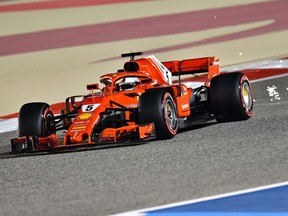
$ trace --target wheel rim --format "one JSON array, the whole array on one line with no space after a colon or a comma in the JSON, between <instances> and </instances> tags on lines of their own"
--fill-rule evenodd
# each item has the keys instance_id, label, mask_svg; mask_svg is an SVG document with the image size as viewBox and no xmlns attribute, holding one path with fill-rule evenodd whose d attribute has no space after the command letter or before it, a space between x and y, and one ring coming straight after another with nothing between
<instances>
[{"instance_id":1,"label":"wheel rim","mask_svg":"<svg viewBox=\"0 0 288 216\"><path fill-rule=\"evenodd\" d=\"M55 128L54 116L52 112L51 113L50 109L48 109L44 112L43 121L43 135L48 136L52 134L55 134L56 131Z\"/></svg>"},{"instance_id":2,"label":"wheel rim","mask_svg":"<svg viewBox=\"0 0 288 216\"><path fill-rule=\"evenodd\" d=\"M168 98L165 105L165 111L166 123L169 129L172 133L176 133L177 129L178 122L176 112L175 106L173 102L170 98Z\"/></svg>"},{"instance_id":3,"label":"wheel rim","mask_svg":"<svg viewBox=\"0 0 288 216\"><path fill-rule=\"evenodd\" d=\"M252 98L251 89L249 83L246 81L245 80L242 84L242 90L241 92L242 100L244 107L248 112L249 114L252 110L253 102Z\"/></svg>"}]
</instances>

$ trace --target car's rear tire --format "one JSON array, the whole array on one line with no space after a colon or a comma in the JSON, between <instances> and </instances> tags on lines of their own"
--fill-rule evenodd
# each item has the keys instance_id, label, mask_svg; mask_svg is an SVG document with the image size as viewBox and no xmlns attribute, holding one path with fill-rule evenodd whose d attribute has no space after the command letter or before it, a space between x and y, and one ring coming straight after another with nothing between
<instances>
[{"instance_id":1,"label":"car's rear tire","mask_svg":"<svg viewBox=\"0 0 288 216\"><path fill-rule=\"evenodd\" d=\"M23 105L20 110L18 118L18 133L19 137L26 136L31 136L46 137L56 132L55 127L54 116L51 110L49 105L45 103L38 102L36 103L28 103Z\"/></svg>"},{"instance_id":2,"label":"car's rear tire","mask_svg":"<svg viewBox=\"0 0 288 216\"><path fill-rule=\"evenodd\" d=\"M139 97L138 114L139 120L139 124L154 123L155 127L156 134L156 138L160 140L165 139L170 139L174 137L177 133L178 129L178 118L177 109L174 101L170 93L162 88L157 90L151 90L146 92Z\"/></svg>"},{"instance_id":3,"label":"car's rear tire","mask_svg":"<svg viewBox=\"0 0 288 216\"><path fill-rule=\"evenodd\" d=\"M219 122L238 121L245 120L249 119L252 115L253 111L253 99L251 86L247 77L243 73L238 72L220 75L215 77L211 80L210 90L211 106L212 112L215 116L216 120Z\"/></svg>"}]
</instances>

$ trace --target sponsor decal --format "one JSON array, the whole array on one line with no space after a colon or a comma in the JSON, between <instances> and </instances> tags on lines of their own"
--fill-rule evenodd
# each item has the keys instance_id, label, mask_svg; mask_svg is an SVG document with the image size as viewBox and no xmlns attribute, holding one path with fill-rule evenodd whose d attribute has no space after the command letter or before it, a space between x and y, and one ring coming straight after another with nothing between
<instances>
[{"instance_id":1,"label":"sponsor decal","mask_svg":"<svg viewBox=\"0 0 288 216\"><path fill-rule=\"evenodd\" d=\"M76 126L71 129L75 130L79 130L86 129L87 126Z\"/></svg>"},{"instance_id":2,"label":"sponsor decal","mask_svg":"<svg viewBox=\"0 0 288 216\"><path fill-rule=\"evenodd\" d=\"M72 124L80 126L89 124L90 122L90 120L83 120L81 121L74 121L74 123ZM79 120L79 119L78 118L78 120Z\"/></svg>"},{"instance_id":3,"label":"sponsor decal","mask_svg":"<svg viewBox=\"0 0 288 216\"><path fill-rule=\"evenodd\" d=\"M93 115L93 113L83 113L79 115L78 118L80 120L85 120L91 118Z\"/></svg>"},{"instance_id":4,"label":"sponsor decal","mask_svg":"<svg viewBox=\"0 0 288 216\"><path fill-rule=\"evenodd\" d=\"M74 124L75 126L75 124L80 125L84 125L85 123L85 121L75 121Z\"/></svg>"},{"instance_id":5,"label":"sponsor decal","mask_svg":"<svg viewBox=\"0 0 288 216\"><path fill-rule=\"evenodd\" d=\"M182 106L182 110L183 109L189 108L189 104L183 104Z\"/></svg>"}]
</instances>

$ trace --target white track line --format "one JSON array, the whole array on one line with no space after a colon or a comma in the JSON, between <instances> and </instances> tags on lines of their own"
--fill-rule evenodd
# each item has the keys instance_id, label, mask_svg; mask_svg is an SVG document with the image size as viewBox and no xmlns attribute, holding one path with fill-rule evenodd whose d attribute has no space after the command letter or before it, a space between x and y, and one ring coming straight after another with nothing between
<instances>
[{"instance_id":1,"label":"white track line","mask_svg":"<svg viewBox=\"0 0 288 216\"><path fill-rule=\"evenodd\" d=\"M17 130L18 124L18 118L12 118L8 119L0 119L0 134L6 132L13 131Z\"/></svg>"},{"instance_id":2,"label":"white track line","mask_svg":"<svg viewBox=\"0 0 288 216\"><path fill-rule=\"evenodd\" d=\"M122 213L113 215L114 216L140 216L145 215L145 212L160 210L168 208L176 207L189 204L193 204L201 202L214 200L217 199L224 198L232 196L240 195L248 193L260 191L268 189L271 189L283 186L288 186L288 180L287 182L283 182L274 184L257 187L238 191L221 194L220 195L210 196L202 198L196 199L180 202L178 202L170 204L143 209L132 211Z\"/></svg>"}]
</instances>

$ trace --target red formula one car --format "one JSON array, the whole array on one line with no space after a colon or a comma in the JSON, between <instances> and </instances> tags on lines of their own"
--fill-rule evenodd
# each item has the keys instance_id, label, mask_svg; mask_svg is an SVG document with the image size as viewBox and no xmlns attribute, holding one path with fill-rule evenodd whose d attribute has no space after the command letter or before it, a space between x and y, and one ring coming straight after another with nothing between
<instances>
[{"instance_id":1,"label":"red formula one car","mask_svg":"<svg viewBox=\"0 0 288 216\"><path fill-rule=\"evenodd\" d=\"M19 137L11 140L12 154L27 152L48 151L81 147L97 146L101 144L115 144L145 140L153 138L160 139L169 139L175 136L179 128L189 127L193 124L214 119L220 122L246 120L251 117L253 109L253 103L251 86L246 76L241 73L219 74L219 60L214 57L161 62L153 56L144 57L135 60L135 56L143 54L141 52L122 54L122 57L130 57L130 61L124 63L124 68L115 73L106 74L99 78L104 87L100 89L98 84L90 84L86 86L90 93L86 95L67 97L66 102L66 108L62 110L61 115L54 115L49 105L41 102L24 104L20 109L18 121L18 129ZM193 89L181 83L181 76L208 72L207 80L203 86ZM178 76L178 84L173 84L171 76ZM56 135L56 131L62 130L64 135Z\"/></svg>"}]
</instances>

